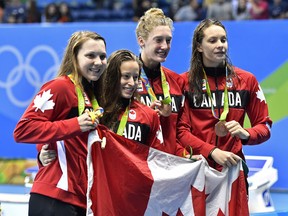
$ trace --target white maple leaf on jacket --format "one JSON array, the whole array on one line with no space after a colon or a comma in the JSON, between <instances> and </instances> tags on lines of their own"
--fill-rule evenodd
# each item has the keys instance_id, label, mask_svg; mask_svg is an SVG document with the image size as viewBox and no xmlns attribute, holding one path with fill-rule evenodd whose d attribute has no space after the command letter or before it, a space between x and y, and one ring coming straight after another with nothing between
<instances>
[{"instance_id":1,"label":"white maple leaf on jacket","mask_svg":"<svg viewBox=\"0 0 288 216\"><path fill-rule=\"evenodd\" d=\"M259 89L256 93L257 97L260 101L260 102L264 101L266 105L266 100L264 94L260 85L259 86L258 85Z\"/></svg>"},{"instance_id":2,"label":"white maple leaf on jacket","mask_svg":"<svg viewBox=\"0 0 288 216\"><path fill-rule=\"evenodd\" d=\"M49 93L51 92L51 89L48 90L43 92L42 95L40 94L36 96L34 100L34 104L33 107L36 107L35 112L37 112L39 108L44 114L45 109L46 110L52 110L55 104L53 101L54 100L50 100L53 95L53 94Z\"/></svg>"}]
</instances>

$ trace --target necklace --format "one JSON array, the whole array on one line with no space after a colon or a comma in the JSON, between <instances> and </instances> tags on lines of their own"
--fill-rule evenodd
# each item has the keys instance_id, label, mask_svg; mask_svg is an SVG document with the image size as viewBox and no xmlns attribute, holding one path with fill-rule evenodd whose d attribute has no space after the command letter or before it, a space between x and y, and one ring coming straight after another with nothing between
<instances>
[{"instance_id":1,"label":"necklace","mask_svg":"<svg viewBox=\"0 0 288 216\"><path fill-rule=\"evenodd\" d=\"M163 104L170 104L172 100L170 95L169 88L164 71L163 72L162 66L160 66L161 76L161 81L163 93L164 95L164 99L162 100ZM141 76L141 81L143 82L146 89L152 102L156 100L157 100L157 98L150 84L147 76L143 68L142 67Z\"/></svg>"},{"instance_id":2,"label":"necklace","mask_svg":"<svg viewBox=\"0 0 288 216\"><path fill-rule=\"evenodd\" d=\"M130 108L130 102L129 100L129 104L126 108L125 111L122 116L120 122L120 123L117 130L117 134L121 136L123 135L124 131L126 125L128 120L128 116Z\"/></svg>"},{"instance_id":3,"label":"necklace","mask_svg":"<svg viewBox=\"0 0 288 216\"><path fill-rule=\"evenodd\" d=\"M85 102L84 95L88 98L85 92L82 92L82 91L79 86L76 85L75 80L74 80L72 75L70 73L68 76L75 86L75 90L77 95L78 103L78 115L80 116L83 112L85 108ZM97 110L99 107L98 101L96 99L94 95L92 95L91 102L93 109L93 110Z\"/></svg>"},{"instance_id":4,"label":"necklace","mask_svg":"<svg viewBox=\"0 0 288 216\"><path fill-rule=\"evenodd\" d=\"M227 115L229 111L228 96L227 83L228 71L226 66L225 82L224 97L224 102L223 111L220 116L219 118L217 116L215 112L215 109L212 101L212 97L210 87L209 85L207 76L205 71L203 67L203 71L206 85L207 93L209 98L211 102L211 111L213 116L217 119L219 119L220 120L216 123L215 128L215 132L218 137L226 136L228 132L225 126L226 120Z\"/></svg>"}]
</instances>

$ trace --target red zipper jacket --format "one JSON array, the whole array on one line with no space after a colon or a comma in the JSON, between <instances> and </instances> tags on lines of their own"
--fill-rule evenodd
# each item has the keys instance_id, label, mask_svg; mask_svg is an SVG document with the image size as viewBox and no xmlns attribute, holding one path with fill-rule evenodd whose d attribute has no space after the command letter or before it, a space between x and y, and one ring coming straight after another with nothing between
<instances>
[{"instance_id":1,"label":"red zipper jacket","mask_svg":"<svg viewBox=\"0 0 288 216\"><path fill-rule=\"evenodd\" d=\"M163 137L160 125L160 121L158 116L156 112L152 109L136 100L133 100L130 105L127 123L126 124L123 135L125 138L136 141L142 144L150 146L159 150L164 150L164 144ZM116 128L118 128L121 118L125 111L124 109L123 111L119 116L117 126Z\"/></svg>"},{"instance_id":2,"label":"red zipper jacket","mask_svg":"<svg viewBox=\"0 0 288 216\"><path fill-rule=\"evenodd\" d=\"M180 142L184 147L191 146L193 150L193 154L202 154L208 161L211 166L221 171L221 166L217 164L209 158L210 152L216 147L222 150L233 152L244 159L244 155L242 151L242 145L253 145L262 143L270 138L270 129L272 125L272 121L269 116L268 111L268 107L262 90L254 75L248 72L238 68L234 68L237 76L227 82L229 103L229 112L227 116L226 121L234 120L238 122L243 126L245 114L247 114L251 123L251 128L245 129L249 132L250 136L249 140L243 141L236 137L231 137L230 134L223 137L216 136L214 129L215 124L218 122L218 119L214 118L212 114L210 101L206 91L206 86L203 84L203 89L204 99L201 104L198 104L194 101L189 101L188 97L185 97L185 105L177 126L177 136ZM223 97L226 80L225 73L213 75L206 72L213 100L215 100L215 111L218 118L223 111ZM188 73L181 74L188 84ZM188 89L188 85L186 85L186 90Z\"/></svg>"},{"instance_id":3,"label":"red zipper jacket","mask_svg":"<svg viewBox=\"0 0 288 216\"><path fill-rule=\"evenodd\" d=\"M48 196L86 209L87 173L87 163L86 165L88 132L82 133L78 124L78 99L75 90L75 86L67 76L58 78L43 85L33 102L29 106L21 118L16 127L14 133L14 137L17 142L26 143L38 143L37 148L39 152L43 144L49 143L49 149L57 151L57 159L52 162L49 166L42 166L39 162L39 170L34 180L31 192ZM131 105L127 123L124 132L124 137L164 151L163 139L161 131L159 118L155 111L137 101L133 101ZM92 106L89 100L85 100L85 107L92 110ZM48 105L41 107L41 102Z\"/></svg>"},{"instance_id":4,"label":"red zipper jacket","mask_svg":"<svg viewBox=\"0 0 288 216\"><path fill-rule=\"evenodd\" d=\"M44 84L17 124L14 133L14 138L16 142L25 143L49 143L49 149L56 150L58 157L48 166L41 166L34 180L31 192L40 194L54 198L86 209L87 173L87 167L86 163L88 132L83 133L80 129L77 118L78 116L78 101L74 85L66 75L55 79ZM85 100L85 107L92 110L92 106L89 100Z\"/></svg>"},{"instance_id":5,"label":"red zipper jacket","mask_svg":"<svg viewBox=\"0 0 288 216\"><path fill-rule=\"evenodd\" d=\"M176 139L176 125L179 113L182 108L183 102L183 95L185 84L184 79L178 74L162 66L163 71L166 77L167 82L169 86L169 90L172 100L171 104L172 108L172 112L170 116L166 117L160 116L160 123L162 128L165 147L167 152L174 155L183 156L183 150L186 154L186 152ZM153 78L149 78L149 82L158 100L164 99L161 79L160 72L158 76ZM140 94L142 103L149 106L151 105L151 100L144 84L138 88L138 93Z\"/></svg>"}]
</instances>

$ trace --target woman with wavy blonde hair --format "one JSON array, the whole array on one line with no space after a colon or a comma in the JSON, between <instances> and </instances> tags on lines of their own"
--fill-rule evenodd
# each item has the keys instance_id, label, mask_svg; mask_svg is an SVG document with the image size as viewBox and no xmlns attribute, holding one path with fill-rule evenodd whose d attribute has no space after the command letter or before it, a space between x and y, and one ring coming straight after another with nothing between
<instances>
[{"instance_id":1,"label":"woman with wavy blonde hair","mask_svg":"<svg viewBox=\"0 0 288 216\"><path fill-rule=\"evenodd\" d=\"M138 88L138 92L140 95L141 102L149 106L157 112L160 117L160 120L163 132L164 143L167 149L167 152L173 154L181 156L186 155L186 152L182 146L180 146L176 140L176 124L179 113L181 109L184 86L184 81L180 75L161 65L167 58L170 51L172 39L173 38L172 31L174 30L173 25L173 21L168 17L164 13L160 8L151 8L141 17L136 28L136 35L138 43L140 47L140 59L143 64L143 69L141 73L141 82Z\"/></svg>"}]
</instances>

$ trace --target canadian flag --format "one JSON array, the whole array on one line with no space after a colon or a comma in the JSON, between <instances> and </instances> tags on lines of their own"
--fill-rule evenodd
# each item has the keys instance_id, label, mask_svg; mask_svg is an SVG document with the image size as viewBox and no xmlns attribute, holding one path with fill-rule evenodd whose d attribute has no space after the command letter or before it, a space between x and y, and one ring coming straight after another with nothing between
<instances>
[{"instance_id":1,"label":"canadian flag","mask_svg":"<svg viewBox=\"0 0 288 216\"><path fill-rule=\"evenodd\" d=\"M164 216L168 215L175 216L202 216L206 215L213 216L223 215L232 216L244 216L249 215L244 173L242 163L220 172L210 167L204 158L198 161L194 162L189 159L178 157L132 141L118 135L99 125L98 130L90 132L88 140L88 155L87 159L88 175L87 206L87 216ZM103 150L100 144L101 140L100 137L106 137L106 146Z\"/></svg>"}]
</instances>

